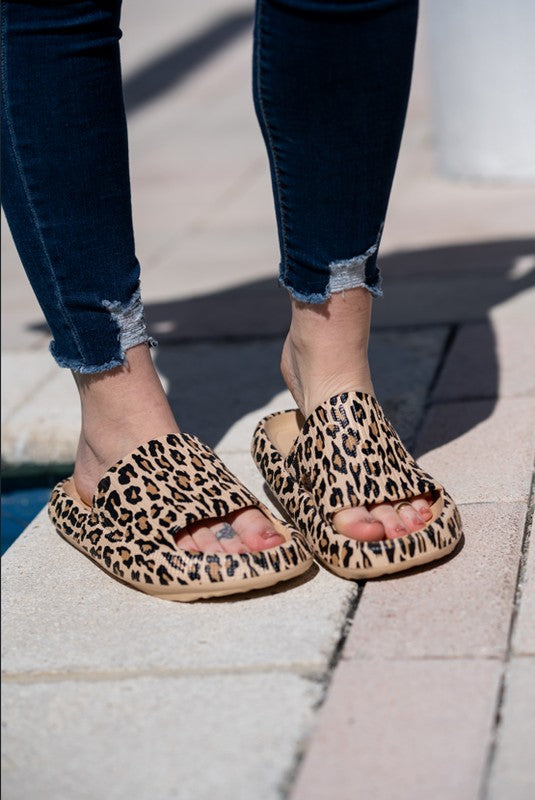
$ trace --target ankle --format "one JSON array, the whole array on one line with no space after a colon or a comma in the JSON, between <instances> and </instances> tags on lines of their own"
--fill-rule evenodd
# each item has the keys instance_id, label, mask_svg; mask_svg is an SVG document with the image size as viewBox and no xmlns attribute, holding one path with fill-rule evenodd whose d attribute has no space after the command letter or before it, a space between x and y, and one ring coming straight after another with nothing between
<instances>
[{"instance_id":1,"label":"ankle","mask_svg":"<svg viewBox=\"0 0 535 800\"><path fill-rule=\"evenodd\" d=\"M82 426L76 459L75 482L79 491L81 483L85 482L89 486L94 484L105 470L145 441L179 429L146 345L128 350L126 364L116 369L94 375L74 375L79 392L82 412Z\"/></svg>"},{"instance_id":2,"label":"ankle","mask_svg":"<svg viewBox=\"0 0 535 800\"><path fill-rule=\"evenodd\" d=\"M102 437L104 431L115 430L120 431L166 426L170 429L176 427L176 423L160 380L154 366L147 346L141 345L127 351L127 358L124 365L106 372L88 375L74 374L80 397L82 416L82 431L87 440L91 442L96 437Z\"/></svg>"},{"instance_id":3,"label":"ankle","mask_svg":"<svg viewBox=\"0 0 535 800\"><path fill-rule=\"evenodd\" d=\"M366 353L353 353L351 359L338 358L328 353L322 356L309 349L296 346L289 335L284 344L281 360L281 372L285 382L299 408L306 418L323 401L343 392L357 391L375 394Z\"/></svg>"},{"instance_id":4,"label":"ankle","mask_svg":"<svg viewBox=\"0 0 535 800\"><path fill-rule=\"evenodd\" d=\"M306 415L328 398L345 391L361 391L374 394L367 353L371 313L371 296L364 290L352 290L346 293L334 295L327 303L316 306L293 302L291 326L283 348L281 363L281 370L286 383L301 411Z\"/></svg>"}]
</instances>

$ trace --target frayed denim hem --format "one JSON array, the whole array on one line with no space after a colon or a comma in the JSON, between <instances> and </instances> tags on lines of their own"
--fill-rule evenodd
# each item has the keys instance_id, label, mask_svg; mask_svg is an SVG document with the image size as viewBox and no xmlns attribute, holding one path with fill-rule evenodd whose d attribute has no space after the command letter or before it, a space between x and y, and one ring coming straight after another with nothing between
<instances>
[{"instance_id":1,"label":"frayed denim hem","mask_svg":"<svg viewBox=\"0 0 535 800\"><path fill-rule=\"evenodd\" d=\"M331 262L328 266L330 277L323 292L318 293L312 292L300 291L287 283L282 276L279 280L279 284L288 290L292 297L301 303L320 304L325 302L335 293L356 288L364 288L375 297L383 296L380 273L378 269L373 279L369 283L366 274L366 267L369 260L376 256L378 250L383 228L382 224L376 240L363 254L349 259L338 260Z\"/></svg>"},{"instance_id":2,"label":"frayed denim hem","mask_svg":"<svg viewBox=\"0 0 535 800\"><path fill-rule=\"evenodd\" d=\"M364 288L375 297L383 297L380 278L378 278L376 283L370 285L366 283L365 279L357 279L348 281L347 285L342 285L336 288L331 288L330 281L323 293L307 293L298 291L295 288L284 283L282 279L279 280L279 285L287 290L294 299L300 302L311 304L321 304L327 302L334 292L335 293L355 288Z\"/></svg>"},{"instance_id":3,"label":"frayed denim hem","mask_svg":"<svg viewBox=\"0 0 535 800\"><path fill-rule=\"evenodd\" d=\"M139 344L148 343L149 347L156 347L158 342L147 334L144 316L144 311L139 288L126 304L116 301L103 300L102 305L110 312L111 316L117 327L117 339L119 346L119 355L101 365L88 365L80 360L62 358L55 353L55 342L52 341L49 348L51 353L60 367L68 368L75 372L88 374L104 372L123 365L125 361L125 355L127 350Z\"/></svg>"},{"instance_id":4,"label":"frayed denim hem","mask_svg":"<svg viewBox=\"0 0 535 800\"><path fill-rule=\"evenodd\" d=\"M126 350L136 345L150 340L146 332L146 327L144 317L144 312L139 287L126 304L119 301L113 301L103 300L102 305L109 310L112 318L116 324L118 329L118 337L121 358L123 358ZM150 346L154 346L157 344L153 339Z\"/></svg>"},{"instance_id":5,"label":"frayed denim hem","mask_svg":"<svg viewBox=\"0 0 535 800\"><path fill-rule=\"evenodd\" d=\"M124 365L126 356L126 351L121 353L118 357L111 360L101 365L88 365L81 361L61 357L55 354L54 349L54 342L50 342L49 350L56 362L60 367L69 369L75 372L83 374L95 374L110 370ZM151 337L147 335L134 340L128 345L128 349L139 344L147 343L150 348L157 346L157 341Z\"/></svg>"}]
</instances>

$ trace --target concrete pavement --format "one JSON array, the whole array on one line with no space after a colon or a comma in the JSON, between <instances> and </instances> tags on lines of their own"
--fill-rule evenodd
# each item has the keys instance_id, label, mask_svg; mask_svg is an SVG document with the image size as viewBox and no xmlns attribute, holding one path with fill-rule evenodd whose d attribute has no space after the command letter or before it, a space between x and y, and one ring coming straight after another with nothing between
<instances>
[{"instance_id":1,"label":"concrete pavement","mask_svg":"<svg viewBox=\"0 0 535 800\"><path fill-rule=\"evenodd\" d=\"M361 585L343 581L316 567L294 585L244 598L185 605L167 603L129 591L93 567L54 534L44 511L9 550L3 561L3 789L8 800L168 799L291 800L428 800L527 800L535 793L535 559L531 545L533 437L535 415L533 186L472 185L445 181L435 174L422 36L408 121L383 244L384 299L376 302L372 355L377 392L404 439L459 502L465 528L465 546L444 564ZM266 161L250 98L250 4L210 0L195 5L162 0L158 15L147 4L132 1L124 6L123 62L130 106L130 141L136 238L150 330L161 341L155 360L181 424L208 441L253 490L265 499L263 484L248 455L250 435L260 415L292 404L276 366L288 316L286 296L276 287L276 237ZM80 416L71 376L57 369L46 351L48 335L8 236L4 236L3 347L3 462L12 470L72 462Z\"/></svg>"}]
</instances>

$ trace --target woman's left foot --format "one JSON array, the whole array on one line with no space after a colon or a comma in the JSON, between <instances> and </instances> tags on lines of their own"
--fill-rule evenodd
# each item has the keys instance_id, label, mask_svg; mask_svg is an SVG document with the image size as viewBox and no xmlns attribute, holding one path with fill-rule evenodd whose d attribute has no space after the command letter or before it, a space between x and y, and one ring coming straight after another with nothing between
<instances>
[{"instance_id":1,"label":"woman's left foot","mask_svg":"<svg viewBox=\"0 0 535 800\"><path fill-rule=\"evenodd\" d=\"M371 308L371 297L365 289L356 289L341 293L337 293L323 306L313 306L293 301L292 326L284 344L281 361L281 372L288 388L305 418L326 399L344 392L359 391L375 396L368 363L367 353ZM375 541L400 537L425 527L432 517L430 498L424 494L401 504L385 503L370 505L365 508L347 508L334 515L333 524L338 532L350 538L362 541Z\"/></svg>"}]
</instances>

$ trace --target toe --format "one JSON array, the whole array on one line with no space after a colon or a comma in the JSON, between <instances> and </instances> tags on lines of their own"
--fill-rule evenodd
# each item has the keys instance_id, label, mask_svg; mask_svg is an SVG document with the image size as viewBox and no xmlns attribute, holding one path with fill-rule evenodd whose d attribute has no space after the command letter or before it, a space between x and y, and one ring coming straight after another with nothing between
<instances>
[{"instance_id":1,"label":"toe","mask_svg":"<svg viewBox=\"0 0 535 800\"><path fill-rule=\"evenodd\" d=\"M200 527L192 533L192 537L199 550L206 553L224 552L224 550L213 532L206 527Z\"/></svg>"},{"instance_id":2,"label":"toe","mask_svg":"<svg viewBox=\"0 0 535 800\"><path fill-rule=\"evenodd\" d=\"M247 509L231 517L228 520L237 532L243 544L251 551L255 551L267 549L278 546L284 542L285 538L275 530L271 521L257 509Z\"/></svg>"},{"instance_id":3,"label":"toe","mask_svg":"<svg viewBox=\"0 0 535 800\"><path fill-rule=\"evenodd\" d=\"M373 506L370 510L373 517L381 521L384 527L386 538L391 539L399 537L408 534L409 530L400 518L399 514L395 511L393 507L387 504Z\"/></svg>"},{"instance_id":4,"label":"toe","mask_svg":"<svg viewBox=\"0 0 535 800\"><path fill-rule=\"evenodd\" d=\"M424 495L421 496L411 501L411 504L413 508L417 513L424 524L426 524L431 519L432 515L430 504L430 499Z\"/></svg>"},{"instance_id":5,"label":"toe","mask_svg":"<svg viewBox=\"0 0 535 800\"><path fill-rule=\"evenodd\" d=\"M401 506L397 512L397 515L400 520L400 524L404 525L410 532L414 532L420 529L426 523L421 518L417 511L409 504Z\"/></svg>"},{"instance_id":6,"label":"toe","mask_svg":"<svg viewBox=\"0 0 535 800\"><path fill-rule=\"evenodd\" d=\"M333 525L339 533L351 538L362 541L378 541L385 538L385 529L381 521L364 508L352 508L342 510L335 515L333 519Z\"/></svg>"},{"instance_id":7,"label":"toe","mask_svg":"<svg viewBox=\"0 0 535 800\"><path fill-rule=\"evenodd\" d=\"M242 540L234 525L226 521L217 520L219 521L207 526L215 536L224 551L228 553L241 553L248 552L249 548Z\"/></svg>"},{"instance_id":8,"label":"toe","mask_svg":"<svg viewBox=\"0 0 535 800\"><path fill-rule=\"evenodd\" d=\"M198 552L201 550L195 542L192 536L188 532L183 534L179 534L176 538L177 545L181 548L193 552Z\"/></svg>"}]
</instances>

